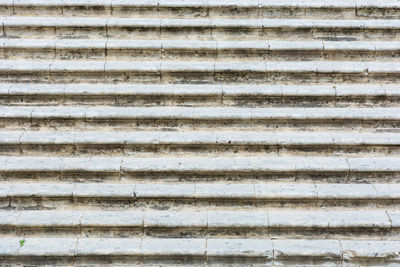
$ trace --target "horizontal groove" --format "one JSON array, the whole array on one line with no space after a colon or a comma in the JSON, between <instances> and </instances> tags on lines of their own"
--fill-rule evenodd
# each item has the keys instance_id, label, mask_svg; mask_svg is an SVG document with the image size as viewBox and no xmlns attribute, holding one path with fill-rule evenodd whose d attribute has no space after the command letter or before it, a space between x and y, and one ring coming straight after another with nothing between
<instances>
[{"instance_id":1,"label":"horizontal groove","mask_svg":"<svg viewBox=\"0 0 400 267\"><path fill-rule=\"evenodd\" d=\"M78 83L60 84L56 84L8 83L0 84L0 96L24 96L33 95L39 97L43 95L58 96L108 96L128 95L141 96L174 96L178 97L193 96L200 96L237 97L241 96L245 97L282 96L305 96L309 97L318 96L341 97L361 96L370 97L378 96L383 97L395 97L400 96L400 86L396 84L383 84L369 85L365 84L309 85L279 85L261 84L239 85L231 84L227 85L193 84L82 84Z\"/></svg>"},{"instance_id":2,"label":"horizontal groove","mask_svg":"<svg viewBox=\"0 0 400 267\"><path fill-rule=\"evenodd\" d=\"M152 182L142 183L89 183L62 183L54 182L50 183L36 182L29 183L17 182L0 182L0 198L28 198L32 197L53 198L87 198L100 199L104 198L127 199L141 200L146 199L163 199L167 200L171 199L192 200L212 199L219 200L279 200L283 201L296 200L304 200L308 201L319 200L365 200L375 204L377 200L400 200L399 184L364 184L360 183L354 184L343 184L329 183L325 184L317 183L306 184L302 183L206 183L202 182L190 183L156 183Z\"/></svg>"},{"instance_id":3,"label":"horizontal groove","mask_svg":"<svg viewBox=\"0 0 400 267\"><path fill-rule=\"evenodd\" d=\"M65 38L106 38L122 38L167 39L173 37L174 39L235 40L240 37L250 40L292 39L303 40L313 40L337 41L344 40L348 41L365 40L398 40L398 33L400 29L400 20L324 20L302 19L209 19L171 19L149 18L102 18L76 17L72 18L54 17L19 17L11 16L0 19L3 25L3 35L12 38L18 37L37 38L53 36Z\"/></svg>"},{"instance_id":4,"label":"horizontal groove","mask_svg":"<svg viewBox=\"0 0 400 267\"><path fill-rule=\"evenodd\" d=\"M325 210L307 211L301 210L267 211L213 210L191 211L167 211L153 210L119 211L85 210L57 210L48 211L44 210L28 211L0 211L0 230L11 235L30 236L36 232L49 232L51 228L73 236L91 236L89 229L93 229L96 238L106 231L114 229L136 230L132 235L138 236L154 234L158 236L169 237L178 237L177 231L191 237L199 237L211 235L238 236L233 231L249 232L258 237L271 237L288 236L283 231L293 232L314 238L313 233L346 238L343 234L351 231L353 235L368 235L371 239L374 235L370 233L381 231L379 236L397 236L400 225L400 213L395 211L381 210L350 211L346 210ZM54 233L47 234L56 237ZM162 229L166 231L156 233Z\"/></svg>"},{"instance_id":5,"label":"horizontal groove","mask_svg":"<svg viewBox=\"0 0 400 267\"><path fill-rule=\"evenodd\" d=\"M282 85L260 84L247 85L189 84L51 84L42 83L38 84L12 83L10 84L0 84L0 102L4 105L24 105L53 106L62 105L67 106L76 105L95 106L93 105L114 106L153 106L155 102L159 106L194 106L198 107L205 106L264 107L313 107L396 107L400 99L399 86L392 84L373 85L359 84L315 85Z\"/></svg>"},{"instance_id":6,"label":"horizontal groove","mask_svg":"<svg viewBox=\"0 0 400 267\"><path fill-rule=\"evenodd\" d=\"M43 0L37 1L25 0L21 0L17 2L12 2L9 0L2 1L3 5L11 4L15 7L20 6L43 6L41 7L52 6L110 6L155 7L190 7L232 7L253 8L264 7L277 7L294 7L299 8L304 7L327 8L352 8L354 9L358 7L379 8L400 8L400 4L392 1L386 1L372 2L368 0L356 0L346 1L342 0L333 2L309 0L299 2L295 2L288 0L258 0L260 1L246 0L239 1L231 0L215 0L211 2L208 2L204 0L188 1L163 0L137 1L133 2L120 0L111 0L91 1L89 0L77 2L72 0L66 1L59 1Z\"/></svg>"},{"instance_id":7,"label":"horizontal groove","mask_svg":"<svg viewBox=\"0 0 400 267\"><path fill-rule=\"evenodd\" d=\"M358 182L350 184L331 183L321 184L307 183L261 183L258 179L256 183L230 182L224 181L220 183L195 181L190 183L176 182L169 183L144 181L131 183L123 182L113 183L102 181L97 183L89 182L82 183L70 182L50 182L37 181L28 183L18 182L0 182L0 206L2 210L57 210L89 208L104 210L137 210L144 209L167 210L202 210L206 208L210 210L236 209L241 210L262 210L266 209L277 210L299 209L316 210L323 208L358 210L365 208L370 210L381 209L396 209L400 203L399 184L388 183L384 184L365 184Z\"/></svg>"},{"instance_id":8,"label":"horizontal groove","mask_svg":"<svg viewBox=\"0 0 400 267\"><path fill-rule=\"evenodd\" d=\"M213 157L212 163L208 157L149 157L145 158L123 157L115 157L111 158L103 157L93 158L47 157L7 157L1 156L0 161L2 167L0 171L4 173L11 172L46 172L69 173L79 172L122 173L153 172L197 172L201 173L236 172L281 172L285 173L304 172L336 172L340 173L365 172L390 173L400 172L399 157L368 157L356 158L334 157Z\"/></svg>"},{"instance_id":9,"label":"horizontal groove","mask_svg":"<svg viewBox=\"0 0 400 267\"><path fill-rule=\"evenodd\" d=\"M54 61L48 60L0 60L0 80L4 82L75 82L82 81L98 83L104 82L111 83L132 82L157 83L161 82L172 83L245 83L252 82L259 83L284 81L299 83L299 78L302 83L331 82L343 83L348 82L367 82L394 83L399 81L400 68L392 62L365 62L331 61L327 62L315 61L305 61L277 62L272 61L262 62L238 61L234 62L194 61L106 61L92 60L83 65L81 60L58 60Z\"/></svg>"},{"instance_id":10,"label":"horizontal groove","mask_svg":"<svg viewBox=\"0 0 400 267\"><path fill-rule=\"evenodd\" d=\"M50 59L124 59L128 56L132 58L144 58L153 60L170 58L174 59L179 58L218 59L225 60L238 58L260 60L279 60L283 59L300 60L394 60L400 49L400 42L392 41L371 42L349 41L345 42L325 41L223 41L163 40L150 40L106 39L16 39L3 39L3 48L0 52L0 58L27 58Z\"/></svg>"},{"instance_id":11,"label":"horizontal groove","mask_svg":"<svg viewBox=\"0 0 400 267\"><path fill-rule=\"evenodd\" d=\"M4 130L40 129L57 130L66 130L77 129L81 130L106 129L110 130L119 129L175 129L179 128L188 129L214 129L218 128L229 129L247 128L258 129L274 129L278 127L286 130L293 129L312 130L317 128L323 130L341 129L345 127L349 129L371 129L381 131L395 131L399 126L399 108L309 108L287 107L274 108L218 107L151 107L75 106L0 106L0 123Z\"/></svg>"},{"instance_id":12,"label":"horizontal groove","mask_svg":"<svg viewBox=\"0 0 400 267\"><path fill-rule=\"evenodd\" d=\"M165 265L172 266L184 258L186 263L208 264L221 264L224 260L242 258L246 263L283 264L287 261L308 262L312 260L317 263L332 263L336 264L359 263L366 259L373 262L398 263L399 259L397 252L400 248L399 241L322 239L317 240L297 239L283 239L279 240L263 239L220 239L206 238L192 239L188 238L170 239L148 238L126 239L111 238L107 239L85 238L26 238L23 247L19 247L21 238L1 238L2 247L1 254L8 258L14 256L18 257L22 260L28 260L27 256L35 257L48 256L48 261L51 257L60 258L65 257L69 261L78 263L86 257L86 263L96 260L92 257L106 257L112 262L112 256L123 257L133 257L128 259L127 263L148 263L152 256L160 259L169 259L173 261Z\"/></svg>"},{"instance_id":13,"label":"horizontal groove","mask_svg":"<svg viewBox=\"0 0 400 267\"><path fill-rule=\"evenodd\" d=\"M145 131L133 132L113 131L111 132L97 131L5 131L0 131L0 144L5 145L55 144L96 145L118 144L121 145L137 144L150 145L173 144L181 145L188 144L216 144L263 145L341 145L400 145L400 136L396 133L365 133L343 132L294 132L274 131L264 132L244 131L240 132L236 131L187 131L179 132L157 131Z\"/></svg>"},{"instance_id":14,"label":"horizontal groove","mask_svg":"<svg viewBox=\"0 0 400 267\"><path fill-rule=\"evenodd\" d=\"M80 106L74 107L55 106L57 107L27 106L18 107L12 106L0 106L0 119L53 119L114 120L132 120L149 119L166 120L170 119L179 120L204 120L208 121L219 120L244 120L248 121L265 120L320 120L379 120L396 121L400 119L399 108L296 108L246 108L224 107L200 108L202 107L84 107Z\"/></svg>"},{"instance_id":15,"label":"horizontal groove","mask_svg":"<svg viewBox=\"0 0 400 267\"><path fill-rule=\"evenodd\" d=\"M0 155L14 156L23 155L77 156L98 155L105 156L162 154L160 155L175 154L200 155L206 153L210 155L227 155L231 154L237 156L249 154L254 155L332 155L358 155L362 153L367 156L397 155L400 151L400 139L397 133L384 133L324 132L247 131L183 131L179 132L157 131L142 131L136 132L114 131L0 131Z\"/></svg>"},{"instance_id":16,"label":"horizontal groove","mask_svg":"<svg viewBox=\"0 0 400 267\"><path fill-rule=\"evenodd\" d=\"M60 15L69 16L77 13L82 16L135 16L166 17L170 16L189 17L228 17L233 14L237 17L252 17L251 14L261 17L319 17L318 15L325 14L330 18L395 18L399 17L398 11L400 7L398 3L393 1L384 1L372 2L367 0L347 1L335 1L334 3L325 1L300 1L302 2L267 0L255 1L249 0L243 1L209 1L205 0L189 1L156 0L148 1L125 1L121 0L85 1L18 1L4 0L0 6L2 9L2 15Z\"/></svg>"}]
</instances>

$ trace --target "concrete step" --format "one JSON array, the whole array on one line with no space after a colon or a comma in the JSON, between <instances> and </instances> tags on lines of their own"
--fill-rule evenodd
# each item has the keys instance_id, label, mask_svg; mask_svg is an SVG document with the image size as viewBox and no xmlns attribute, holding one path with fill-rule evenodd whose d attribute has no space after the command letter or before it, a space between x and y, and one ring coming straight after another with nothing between
<instances>
[{"instance_id":1,"label":"concrete step","mask_svg":"<svg viewBox=\"0 0 400 267\"><path fill-rule=\"evenodd\" d=\"M82 183L68 182L45 182L38 180L28 183L17 181L0 182L0 209L5 210L62 210L66 209L75 210L89 209L100 210L123 210L153 209L174 211L185 210L217 210L236 209L244 211L262 210L266 209L282 211L289 209L297 209L318 210L322 208L330 208L335 211L344 208L357 211L381 209L394 210L398 209L400 202L400 187L398 183L372 184L355 183L351 184L325 183L282 183L264 182L258 181L254 183L232 182L195 182L189 183L177 182L173 183L155 182L150 180L142 182L89 182Z\"/></svg>"},{"instance_id":2,"label":"concrete step","mask_svg":"<svg viewBox=\"0 0 400 267\"><path fill-rule=\"evenodd\" d=\"M17 105L21 106L34 105L57 106L83 105L88 106L96 105L111 106L154 106L155 102L159 106L220 106L243 107L374 107L398 107L400 102L400 87L395 84L371 85L362 84L312 85L271 85L267 84L259 85L241 85L182 84L62 84L2 83L0 87L0 104L5 105Z\"/></svg>"},{"instance_id":3,"label":"concrete step","mask_svg":"<svg viewBox=\"0 0 400 267\"><path fill-rule=\"evenodd\" d=\"M195 40L236 40L243 37L249 40L303 40L350 41L399 41L400 20L368 20L351 19L347 20L289 19L253 19L211 18L193 19L131 18L71 17L32 17L8 16L0 19L3 25L2 36L10 38L104 38L121 38L153 40L158 39Z\"/></svg>"},{"instance_id":4,"label":"concrete step","mask_svg":"<svg viewBox=\"0 0 400 267\"><path fill-rule=\"evenodd\" d=\"M366 237L372 239L384 239L399 238L400 228L400 212L387 210L365 210L361 211L349 210L319 210L307 211L298 209L288 210L249 210L243 211L235 209L209 210L204 209L172 211L148 210L132 210L128 211L114 210L84 210L50 210L0 211L0 230L3 236L15 236L26 237L30 236L51 237L130 237L153 236L167 238L176 237L200 237L215 236L227 238L237 237L280 238L284 237L295 238L303 237L314 238L338 238L349 239L349 234L354 238Z\"/></svg>"},{"instance_id":5,"label":"concrete step","mask_svg":"<svg viewBox=\"0 0 400 267\"><path fill-rule=\"evenodd\" d=\"M79 82L108 83L193 83L275 83L283 81L290 83L347 83L351 82L358 83L395 83L399 81L400 67L392 62L377 62L301 61L265 62L237 61L233 62L195 61L105 61L94 60L86 61L84 65L81 60L59 60L55 61L47 60L0 60L0 82L31 82L74 83Z\"/></svg>"},{"instance_id":6,"label":"concrete step","mask_svg":"<svg viewBox=\"0 0 400 267\"><path fill-rule=\"evenodd\" d=\"M400 113L398 108L292 108L288 107L282 108L252 108L218 107L111 107L57 106L53 107L41 106L0 106L0 124L4 130L9 129L71 129L109 129L126 128L133 129L165 127L173 129L179 127L200 129L204 128L208 129L218 127L227 129L240 127L262 129L268 129L280 127L284 129L336 129L345 127L352 129L378 129L394 130L399 127L399 117Z\"/></svg>"},{"instance_id":7,"label":"concrete step","mask_svg":"<svg viewBox=\"0 0 400 267\"><path fill-rule=\"evenodd\" d=\"M386 60L397 61L400 53L400 42L396 41L345 41L261 41L257 40L251 41L210 41L188 40L137 40L108 38L104 39L19 39L7 38L2 41L3 46L0 52L0 58L13 59L85 59L127 60L127 58L153 60L168 59L181 59L230 60L242 59L247 60L264 61L297 60L301 61L308 60L339 60L359 61Z\"/></svg>"},{"instance_id":8,"label":"concrete step","mask_svg":"<svg viewBox=\"0 0 400 267\"><path fill-rule=\"evenodd\" d=\"M11 263L34 264L39 266L50 265L62 262L66 265L81 266L87 266L91 264L102 264L102 266L132 266L133 264L173 266L179 265L188 266L219 266L233 261L242 265L268 266L294 264L316 264L351 265L355 266L366 262L378 265L383 264L390 264L395 265L399 263L398 251L400 247L400 241L359 240L323 239L316 240L302 239L282 239L278 240L264 239L223 239L203 238L195 239L181 238L177 239L143 238L108 239L88 238L2 238L0 244L2 244L0 252L3 258Z\"/></svg>"},{"instance_id":9,"label":"concrete step","mask_svg":"<svg viewBox=\"0 0 400 267\"><path fill-rule=\"evenodd\" d=\"M215 0L211 1L203 0L190 1L178 0L156 0L138 1L112 0L92 1L88 0L76 2L77 1L23 0L15 1L7 0L3 0L0 5L1 15L6 16L10 15L59 16L86 16L105 17L114 16L135 17L139 16L146 17L184 17L188 18L207 17L230 17L232 16L244 18L254 17L289 18L318 18L322 17L338 19L348 18L352 19L357 18L400 18L400 4L396 1L387 0L378 2L365 0L349 1L345 0L330 2L323 0L320 1L310 0L294 2L289 0L280 1L274 0L263 0L259 1L245 0L238 1L236 0Z\"/></svg>"},{"instance_id":10,"label":"concrete step","mask_svg":"<svg viewBox=\"0 0 400 267\"><path fill-rule=\"evenodd\" d=\"M157 154L166 155L170 154L233 155L238 156L247 154L264 156L269 155L306 155L310 156L333 155L341 155L356 156L362 153L366 156L381 156L400 155L400 137L398 133L380 133L331 131L327 132L316 131L300 132L270 131L141 131L134 132L119 131L0 131L0 155L47 155L51 156L100 155L104 156L121 155L147 155Z\"/></svg>"},{"instance_id":11,"label":"concrete step","mask_svg":"<svg viewBox=\"0 0 400 267\"><path fill-rule=\"evenodd\" d=\"M277 179L305 181L314 180L336 182L369 181L391 182L398 181L400 172L399 157L292 157L286 156L276 157L272 156L268 157L241 156L235 157L208 157L202 156L188 157L93 157L89 158L77 157L14 157L0 156L2 180L9 180L17 177L21 179L33 179L42 178L50 180L88 180L101 178L105 180L119 181L124 179L146 181L150 178L171 181L183 180L190 181L201 179L214 181L223 179L228 177L232 180L262 179L266 180Z\"/></svg>"}]
</instances>

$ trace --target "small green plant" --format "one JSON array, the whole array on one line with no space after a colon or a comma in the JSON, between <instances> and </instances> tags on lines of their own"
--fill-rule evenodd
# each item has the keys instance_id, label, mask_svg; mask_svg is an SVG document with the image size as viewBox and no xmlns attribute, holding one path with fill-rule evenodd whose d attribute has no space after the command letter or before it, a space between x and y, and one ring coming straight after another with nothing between
<instances>
[{"instance_id":1,"label":"small green plant","mask_svg":"<svg viewBox=\"0 0 400 267\"><path fill-rule=\"evenodd\" d=\"M25 242L25 239L23 239L19 241L20 245L20 247L24 246Z\"/></svg>"}]
</instances>

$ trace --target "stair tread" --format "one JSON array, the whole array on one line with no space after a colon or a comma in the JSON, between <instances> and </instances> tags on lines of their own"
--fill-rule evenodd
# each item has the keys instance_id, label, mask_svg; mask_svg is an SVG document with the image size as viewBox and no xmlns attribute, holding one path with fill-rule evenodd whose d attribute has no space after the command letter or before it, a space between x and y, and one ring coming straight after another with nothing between
<instances>
[{"instance_id":1,"label":"stair tread","mask_svg":"<svg viewBox=\"0 0 400 267\"><path fill-rule=\"evenodd\" d=\"M83 171L86 172L112 172L116 173L125 172L138 172L142 171L165 172L204 172L245 171L294 172L314 171L331 172L400 172L400 167L399 163L400 157L330 157L278 156L256 157L252 156L226 157L206 157L202 156L186 157L95 157L88 158L78 157L44 157L26 156L10 157L0 156L0 161L2 165L1 171L7 172L51 171L58 172Z\"/></svg>"},{"instance_id":2,"label":"stair tread","mask_svg":"<svg viewBox=\"0 0 400 267\"><path fill-rule=\"evenodd\" d=\"M121 256L126 255L138 256L143 255L156 255L161 256L170 255L181 256L185 255L190 256L227 257L232 256L273 258L277 260L286 258L307 257L315 258L320 257L330 259L334 258L338 259L369 258L386 258L399 261L397 252L400 248L400 241L362 240L346 240L322 239L318 240L294 239L273 240L269 239L186 239L182 238L176 239L160 239L154 238L132 239L128 238L124 239L72 238L26 238L23 246L19 247L21 238L1 238L1 255L39 255L58 256L111 255Z\"/></svg>"},{"instance_id":3,"label":"stair tread","mask_svg":"<svg viewBox=\"0 0 400 267\"><path fill-rule=\"evenodd\" d=\"M216 144L231 144L286 145L395 145L400 145L400 134L387 132L385 133L348 132L334 131L329 132L317 131L313 132L261 131L183 131L179 132L157 131L141 131L137 132L119 131L31 131L0 131L0 144L78 144L119 144L123 145L136 144Z\"/></svg>"},{"instance_id":4,"label":"stair tread","mask_svg":"<svg viewBox=\"0 0 400 267\"><path fill-rule=\"evenodd\" d=\"M12 226L23 227L88 227L92 226L103 227L143 227L147 228L156 227L190 227L213 228L241 228L245 227L254 228L307 228L311 227L322 228L343 228L352 227L375 228L385 228L398 227L400 223L400 213L396 211L382 210L365 210L361 211L351 210L290 210L253 210L249 211L233 210L192 210L170 211L148 210L112 211L83 209L85 210L57 210L1 211L0 224L3 228Z\"/></svg>"},{"instance_id":5,"label":"stair tread","mask_svg":"<svg viewBox=\"0 0 400 267\"><path fill-rule=\"evenodd\" d=\"M366 120L398 120L400 117L400 109L396 107L394 108L355 108L351 107L347 108L295 108L291 107L277 108L253 108L231 107L125 107L117 107L107 106L103 107L65 106L0 106L0 118L52 118L91 119L111 119L115 118L124 119L149 119L153 118L164 119L206 119L210 120L223 119L244 119L248 120L271 119L295 119L299 120L326 119L352 119L357 120L361 119Z\"/></svg>"},{"instance_id":6,"label":"stair tread","mask_svg":"<svg viewBox=\"0 0 400 267\"><path fill-rule=\"evenodd\" d=\"M27 197L31 196L56 197L95 197L100 198L104 197L137 198L168 198L205 199L209 198L232 199L303 199L368 199L372 200L377 199L397 199L400 195L399 184L341 184L315 184L271 183L264 184L246 183L206 183L202 182L190 183L149 183L145 184L141 183L70 183L45 183L40 181L27 184L19 182L4 182L0 183L0 197Z\"/></svg>"}]
</instances>

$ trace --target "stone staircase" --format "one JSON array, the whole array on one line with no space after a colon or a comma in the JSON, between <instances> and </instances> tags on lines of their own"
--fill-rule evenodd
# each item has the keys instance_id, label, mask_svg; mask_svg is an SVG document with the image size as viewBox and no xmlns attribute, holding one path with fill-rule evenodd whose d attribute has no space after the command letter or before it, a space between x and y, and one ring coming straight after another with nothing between
<instances>
[{"instance_id":1,"label":"stone staircase","mask_svg":"<svg viewBox=\"0 0 400 267\"><path fill-rule=\"evenodd\" d=\"M0 266L269 266L273 265L318 266L400 266L400 14L400 0L134 0L1 0L0 101Z\"/></svg>"}]
</instances>

